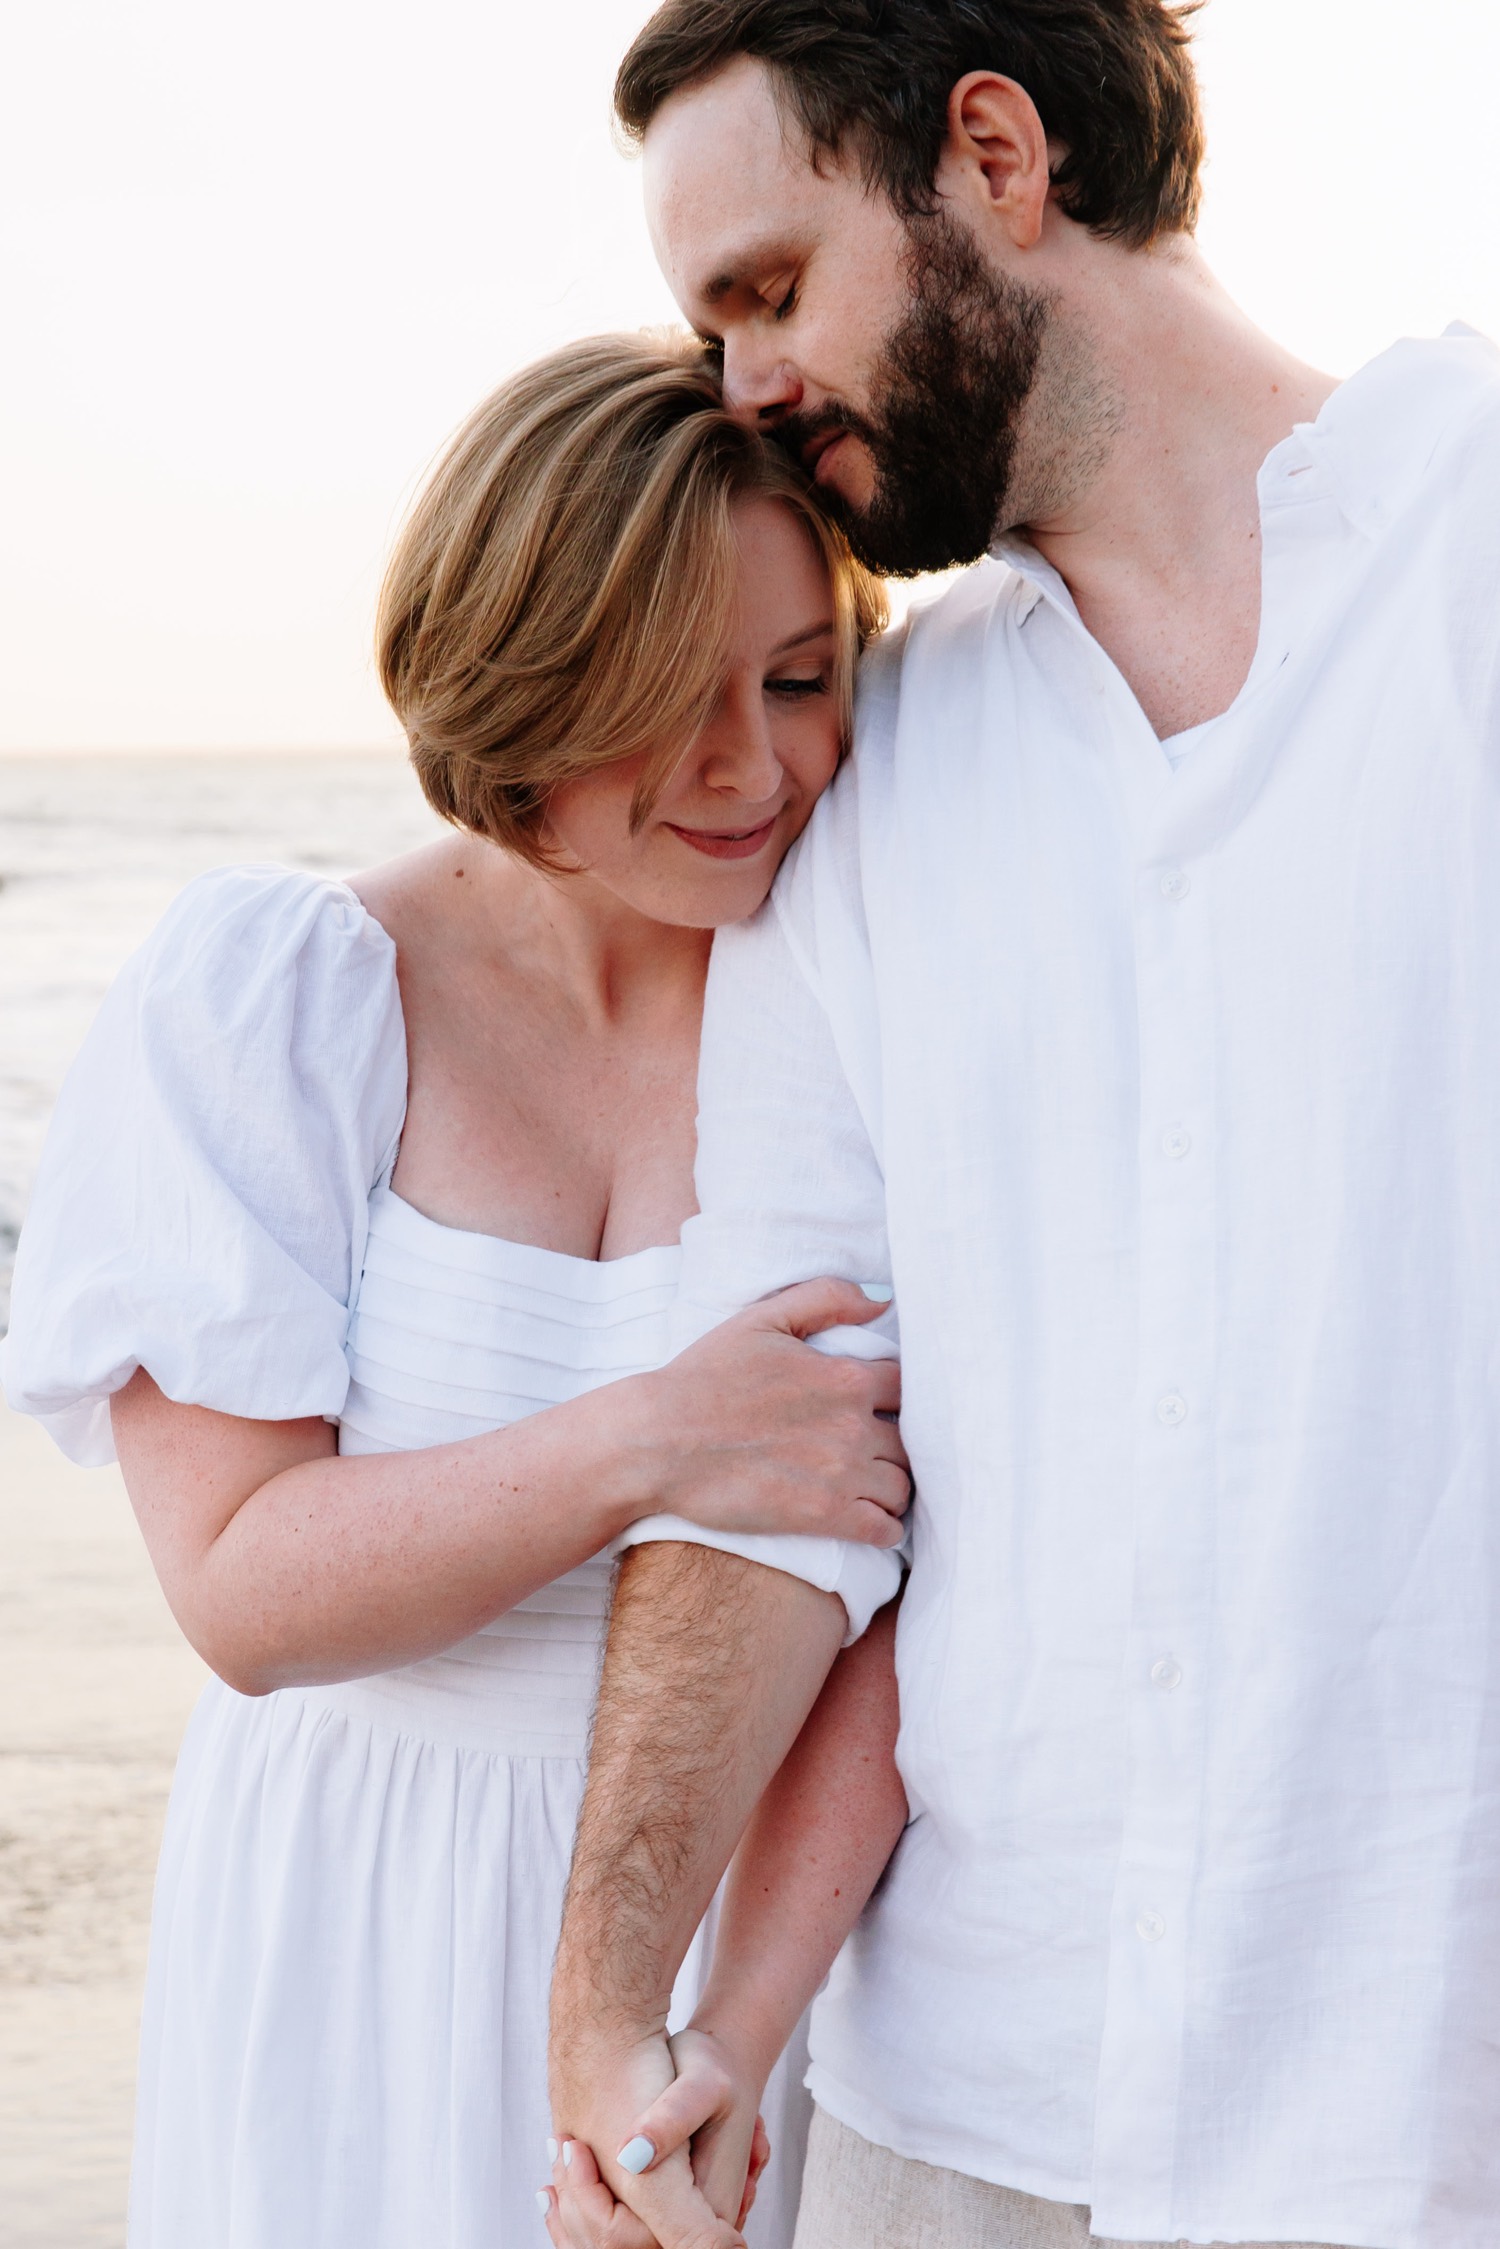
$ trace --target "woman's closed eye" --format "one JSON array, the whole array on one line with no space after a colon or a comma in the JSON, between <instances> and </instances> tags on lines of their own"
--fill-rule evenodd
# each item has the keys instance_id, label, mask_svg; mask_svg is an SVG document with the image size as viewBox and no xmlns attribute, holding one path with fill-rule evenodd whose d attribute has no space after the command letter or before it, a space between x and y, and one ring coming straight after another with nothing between
<instances>
[{"instance_id":1,"label":"woman's closed eye","mask_svg":"<svg viewBox=\"0 0 1500 2249\"><path fill-rule=\"evenodd\" d=\"M820 673L811 677L770 677L764 683L765 692L790 701L800 701L827 694L831 683L827 674Z\"/></svg>"}]
</instances>

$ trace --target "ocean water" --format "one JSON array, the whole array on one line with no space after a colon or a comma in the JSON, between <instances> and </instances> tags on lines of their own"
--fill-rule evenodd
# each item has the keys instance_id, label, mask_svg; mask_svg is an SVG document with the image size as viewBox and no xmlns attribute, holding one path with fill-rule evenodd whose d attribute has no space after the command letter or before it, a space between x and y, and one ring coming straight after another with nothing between
<instances>
[{"instance_id":1,"label":"ocean water","mask_svg":"<svg viewBox=\"0 0 1500 2249\"><path fill-rule=\"evenodd\" d=\"M0 755L0 1333L5 1325L15 1244L48 1121L60 1084L109 983L185 882L211 867L243 861L272 862L340 877L433 839L441 830L399 754L371 753Z\"/></svg>"}]
</instances>

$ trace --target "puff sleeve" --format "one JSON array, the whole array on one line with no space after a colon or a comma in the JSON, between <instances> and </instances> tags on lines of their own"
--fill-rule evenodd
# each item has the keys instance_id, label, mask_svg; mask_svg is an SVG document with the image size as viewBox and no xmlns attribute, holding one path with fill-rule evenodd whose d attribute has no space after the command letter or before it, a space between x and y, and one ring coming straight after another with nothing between
<instances>
[{"instance_id":1,"label":"puff sleeve","mask_svg":"<svg viewBox=\"0 0 1500 2249\"><path fill-rule=\"evenodd\" d=\"M114 1459L108 1401L142 1366L172 1399L255 1420L339 1415L350 1380L344 1350L349 1305L362 1265L369 1193L393 1162L406 1107L406 1053L392 941L344 886L274 867L240 867L204 876L185 891L112 987L62 1089L18 1250L3 1381L10 1406L41 1420L67 1455L85 1465Z\"/></svg>"}]
</instances>

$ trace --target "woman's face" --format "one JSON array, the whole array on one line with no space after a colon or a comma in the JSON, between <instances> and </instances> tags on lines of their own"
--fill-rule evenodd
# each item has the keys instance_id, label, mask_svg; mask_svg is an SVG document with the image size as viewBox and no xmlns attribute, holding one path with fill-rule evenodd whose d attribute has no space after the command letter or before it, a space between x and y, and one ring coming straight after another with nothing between
<instances>
[{"instance_id":1,"label":"woman's face","mask_svg":"<svg viewBox=\"0 0 1500 2249\"><path fill-rule=\"evenodd\" d=\"M810 532L788 505L757 495L735 506L734 524L739 556L739 600L730 666L718 705L638 830L631 833L631 809L645 760L633 758L561 787L550 802L550 837L620 900L654 921L707 929L746 917L764 901L781 861L837 767L841 745L833 601L827 570Z\"/></svg>"}]
</instances>

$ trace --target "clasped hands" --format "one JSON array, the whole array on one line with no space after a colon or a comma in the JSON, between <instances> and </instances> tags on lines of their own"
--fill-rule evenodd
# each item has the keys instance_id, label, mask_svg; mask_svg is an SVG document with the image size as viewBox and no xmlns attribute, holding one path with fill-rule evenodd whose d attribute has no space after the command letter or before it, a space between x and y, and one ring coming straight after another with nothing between
<instances>
[{"instance_id":1,"label":"clasped hands","mask_svg":"<svg viewBox=\"0 0 1500 2249\"><path fill-rule=\"evenodd\" d=\"M758 2108L766 2071L724 2034L695 2023L672 2038L658 2032L553 2051L553 2106L564 2139L551 2143L552 2182L537 2198L556 2249L744 2249L741 2230L770 2151Z\"/></svg>"}]
</instances>

